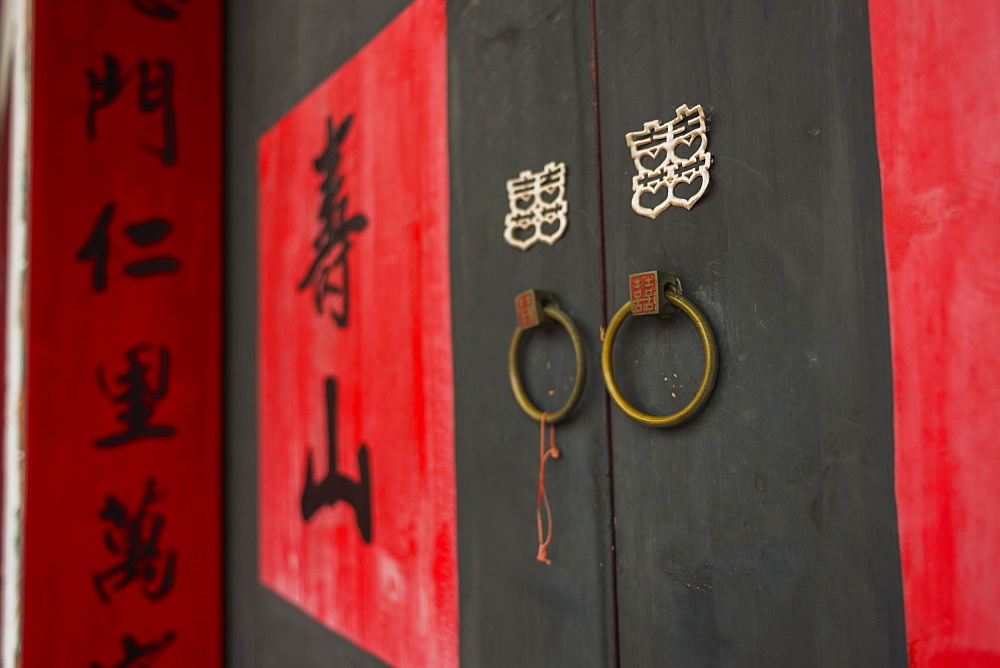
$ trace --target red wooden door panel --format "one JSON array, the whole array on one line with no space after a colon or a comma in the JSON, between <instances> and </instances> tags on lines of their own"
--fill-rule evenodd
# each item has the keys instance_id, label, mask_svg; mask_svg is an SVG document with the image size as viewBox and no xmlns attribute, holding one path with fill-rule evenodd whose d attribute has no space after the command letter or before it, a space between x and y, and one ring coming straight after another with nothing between
<instances>
[{"instance_id":1,"label":"red wooden door panel","mask_svg":"<svg viewBox=\"0 0 1000 668\"><path fill-rule=\"evenodd\" d=\"M259 142L260 364L260 576L263 583L360 647L393 664L403 666L448 666L457 662L457 587L450 300L445 34L444 4L439 0L418 0L270 129Z\"/></svg>"},{"instance_id":2,"label":"red wooden door panel","mask_svg":"<svg viewBox=\"0 0 1000 668\"><path fill-rule=\"evenodd\" d=\"M956 4L941 0L870 0L876 122L882 182L885 247L890 305L895 406L896 489L910 661L913 666L1000 666L1000 642L995 604L1000 595L1000 577L995 570L1000 549L1000 516L996 511L1000 490L1000 465L997 436L1000 360L991 346L1000 311L1000 278L995 263L1000 251L998 188L1000 149L995 128L1000 110L1000 89L995 80L1000 64L1000 5L990 0Z\"/></svg>"}]
</instances>

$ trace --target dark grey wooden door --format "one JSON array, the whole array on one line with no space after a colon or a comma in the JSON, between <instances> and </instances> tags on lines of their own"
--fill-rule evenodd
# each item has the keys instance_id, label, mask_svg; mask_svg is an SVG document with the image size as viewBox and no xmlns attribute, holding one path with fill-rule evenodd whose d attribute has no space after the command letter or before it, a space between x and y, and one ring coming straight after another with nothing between
<instances>
[{"instance_id":1,"label":"dark grey wooden door","mask_svg":"<svg viewBox=\"0 0 1000 668\"><path fill-rule=\"evenodd\" d=\"M449 4L449 70L452 179L452 267L461 612L461 655L464 665L605 666L616 662L612 583L613 565L606 402L597 366L603 311L603 287L591 15L589 3L577 0L492 1ZM539 460L539 425L527 417L513 400L507 374L507 350L515 324L514 295L531 288L552 291L583 334L590 371L580 404L570 420L556 427L556 442L563 455L546 465L546 484L554 515L550 566L537 562L535 513ZM548 162L566 162L569 220L564 237L551 246L540 243L523 252L503 241L503 219L508 210L505 182L525 170L540 171ZM567 336L556 327L533 332L525 343L522 368L528 392L542 410L557 410L568 397L574 374L573 353Z\"/></svg>"},{"instance_id":2,"label":"dark grey wooden door","mask_svg":"<svg viewBox=\"0 0 1000 668\"><path fill-rule=\"evenodd\" d=\"M640 425L611 409L620 660L622 666L902 666L906 658L892 475L891 372L866 4L857 0L807 4L794 0L743 2L599 2L595 3L608 317L628 299L627 274L653 268L672 271L715 326L722 364L714 396L693 423L658 431ZM652 119L666 120L681 103L710 110L709 147L714 157L710 190L690 211L670 207L654 221L637 216L630 209L632 163L623 136ZM690 400L702 372L700 345L691 322L677 316L665 324L650 317L626 324L618 338L615 361L623 391L646 411L666 415Z\"/></svg>"},{"instance_id":3,"label":"dark grey wooden door","mask_svg":"<svg viewBox=\"0 0 1000 668\"><path fill-rule=\"evenodd\" d=\"M569 0L474 0L448 3L451 251L461 661L467 666L886 666L906 663L892 477L891 391L877 159L875 155L866 6L857 0L804 4L795 0L612 3ZM308 92L346 61L408 4L405 0L252 2L229 3L227 86L227 344L228 664L234 666L368 666L380 663L264 588L257 581L256 483L256 139ZM673 271L712 322L719 342L721 369L714 396L697 419L679 428L654 430L631 421L608 401L600 375L601 331L627 297L627 275L647 269ZM552 291L582 331L589 374L578 410L555 433L563 457L547 465L546 480L555 520L550 566L534 560L538 425L522 413L511 396L505 368L516 294L531 287ZM693 210L670 209L652 221L630 210L632 163L623 135L654 119L666 120L680 104L704 105L711 113L712 185ZM689 399L703 364L694 327L684 319L632 319L619 333L614 366L624 393L647 412L673 412ZM562 241L521 252L502 242L506 180L552 161L566 162L569 225ZM573 379L573 351L558 329L533 332L522 360L528 391L547 410L563 403Z\"/></svg>"}]
</instances>

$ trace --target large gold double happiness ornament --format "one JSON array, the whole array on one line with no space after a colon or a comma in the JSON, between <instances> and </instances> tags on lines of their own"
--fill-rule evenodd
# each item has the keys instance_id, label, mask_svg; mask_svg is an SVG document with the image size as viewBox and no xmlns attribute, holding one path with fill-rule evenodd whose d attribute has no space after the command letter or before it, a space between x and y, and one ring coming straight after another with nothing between
<instances>
[{"instance_id":1,"label":"large gold double happiness ornament","mask_svg":"<svg viewBox=\"0 0 1000 668\"><path fill-rule=\"evenodd\" d=\"M689 209L703 196L709 184L709 168L713 158L707 150L708 142L705 113L701 105L690 108L685 104L676 109L676 118L665 123L654 120L645 123L642 130L626 133L626 139L637 173L632 179L633 193L631 204L636 213L654 219L670 206L678 206Z\"/></svg>"}]
</instances>

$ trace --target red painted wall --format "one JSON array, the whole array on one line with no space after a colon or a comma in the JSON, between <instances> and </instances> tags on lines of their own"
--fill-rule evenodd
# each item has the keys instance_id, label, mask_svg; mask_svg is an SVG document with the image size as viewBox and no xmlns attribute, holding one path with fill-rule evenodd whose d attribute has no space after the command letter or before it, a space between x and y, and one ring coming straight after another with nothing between
<instances>
[{"instance_id":1,"label":"red painted wall","mask_svg":"<svg viewBox=\"0 0 1000 668\"><path fill-rule=\"evenodd\" d=\"M25 667L138 665L129 659L166 666L220 666L222 657L221 522L221 209L222 2L89 2L37 0L35 8L32 86L26 437L23 640L22 662Z\"/></svg>"},{"instance_id":2,"label":"red painted wall","mask_svg":"<svg viewBox=\"0 0 1000 668\"><path fill-rule=\"evenodd\" d=\"M1000 666L1000 507L1000 419L1000 357L993 345L1000 313L1000 149L996 128L1000 115L1000 4L994 0L869 0L872 48L890 304L895 396L896 483L910 662L915 666Z\"/></svg>"}]
</instances>

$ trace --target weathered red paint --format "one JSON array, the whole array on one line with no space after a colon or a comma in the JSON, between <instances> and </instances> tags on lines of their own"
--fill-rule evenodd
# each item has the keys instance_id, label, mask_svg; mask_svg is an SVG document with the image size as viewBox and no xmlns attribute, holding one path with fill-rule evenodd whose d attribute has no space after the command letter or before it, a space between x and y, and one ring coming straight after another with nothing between
<instances>
[{"instance_id":1,"label":"weathered red paint","mask_svg":"<svg viewBox=\"0 0 1000 668\"><path fill-rule=\"evenodd\" d=\"M445 666L457 664L457 577L448 211L449 205L445 9L443 0L417 0L261 138L259 145L260 295L260 489L259 574L263 583L363 649L397 666ZM348 321L342 329L331 318L332 297L317 314L312 288L297 290L317 254L312 245L319 234L323 176L313 165L327 145L327 118L339 126L350 114L353 118L340 149L341 196L347 196L346 217L364 215L368 226L350 236ZM325 382L337 379L337 471L356 483L360 478L359 447L367 445L371 480L372 542L363 540L353 508L344 501L320 509L306 522L301 504L308 452L312 452L315 479L327 475Z\"/></svg>"},{"instance_id":2,"label":"weathered red paint","mask_svg":"<svg viewBox=\"0 0 1000 668\"><path fill-rule=\"evenodd\" d=\"M1000 360L991 343L1000 315L1000 276L996 263L1000 253L1000 148L996 128L1000 106L1000 4L992 0L870 0L872 51L890 305L895 401L896 485L910 661L913 666L1000 666L1000 616L995 605L1000 598L1000 444L997 435L997 407L1000 403Z\"/></svg>"},{"instance_id":3,"label":"weathered red paint","mask_svg":"<svg viewBox=\"0 0 1000 668\"><path fill-rule=\"evenodd\" d=\"M31 127L29 295L27 319L26 456L22 664L26 667L119 665L125 654L123 639L128 634L141 644L175 635L156 661L157 666L220 666L222 662L221 511L221 1L164 2L179 9L179 19L165 22L137 10L157 3L103 2L35 1ZM173 587L160 600L150 600L140 590L158 587L165 563L151 584L139 577L117 592L109 581L110 601L101 600L92 578L123 560L105 541L111 525L99 516L111 494L134 514L150 477L165 496L148 509L164 518L157 549L176 552ZM175 427L174 437L142 439L100 450L94 440L122 429L116 415L123 410L98 387L98 367L102 365L113 392L122 390L113 379L126 369L126 351L142 342L170 350L167 394L155 404L154 419ZM177 155L171 167L146 148L163 140L161 113L139 111L139 60L173 62ZM118 57L125 82L116 100L97 112L95 138L87 135L88 67L103 75L105 53ZM106 291L94 292L91 281L92 265L76 258L108 201L117 205L110 225ZM153 217L170 220L173 229L162 243L142 247L128 241L125 224ZM159 254L173 256L181 262L179 272L138 278L124 274L124 265ZM154 366L146 380L156 383Z\"/></svg>"}]
</instances>

